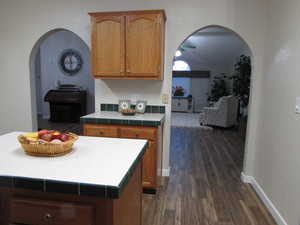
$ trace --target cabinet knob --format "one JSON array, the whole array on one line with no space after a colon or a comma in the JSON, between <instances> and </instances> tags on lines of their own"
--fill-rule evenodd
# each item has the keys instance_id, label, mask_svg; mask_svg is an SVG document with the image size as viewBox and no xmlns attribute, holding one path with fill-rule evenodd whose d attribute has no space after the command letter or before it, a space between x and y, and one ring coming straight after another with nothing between
<instances>
[{"instance_id":1,"label":"cabinet knob","mask_svg":"<svg viewBox=\"0 0 300 225\"><path fill-rule=\"evenodd\" d=\"M105 133L102 131L100 131L99 134L102 135Z\"/></svg>"},{"instance_id":2,"label":"cabinet knob","mask_svg":"<svg viewBox=\"0 0 300 225\"><path fill-rule=\"evenodd\" d=\"M52 215L50 213L46 213L44 216L45 220L51 220L52 219Z\"/></svg>"}]
</instances>

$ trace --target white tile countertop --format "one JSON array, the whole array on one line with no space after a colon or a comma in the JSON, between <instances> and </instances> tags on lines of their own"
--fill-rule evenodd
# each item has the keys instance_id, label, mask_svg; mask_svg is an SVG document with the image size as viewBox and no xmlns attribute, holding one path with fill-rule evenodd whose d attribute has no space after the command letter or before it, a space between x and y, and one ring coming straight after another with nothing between
<instances>
[{"instance_id":1,"label":"white tile countertop","mask_svg":"<svg viewBox=\"0 0 300 225\"><path fill-rule=\"evenodd\" d=\"M119 112L109 111L100 111L102 112L98 112L94 113L81 117L81 121L84 122L105 123L110 123L110 122L118 124L141 125L150 125L157 126L164 122L165 114L159 113L154 113L136 114L132 116L127 116L123 115Z\"/></svg>"},{"instance_id":2,"label":"white tile countertop","mask_svg":"<svg viewBox=\"0 0 300 225\"><path fill-rule=\"evenodd\" d=\"M133 116L127 116L123 115L119 112L103 111L94 113L81 117L82 118L87 118L106 119L110 119L131 120L135 120L154 121L162 121L164 118L165 114L159 113L152 113L136 114Z\"/></svg>"},{"instance_id":3,"label":"white tile countertop","mask_svg":"<svg viewBox=\"0 0 300 225\"><path fill-rule=\"evenodd\" d=\"M0 185L1 183L1 177L19 177L43 180L65 182L69 182L79 184L88 184L102 186L110 186L118 188L134 164L138 160L140 160L147 146L147 140L110 138L90 137L80 136L78 140L74 143L73 151L66 155L58 157L34 157L25 154L16 137L22 132L14 132L0 136Z\"/></svg>"}]
</instances>

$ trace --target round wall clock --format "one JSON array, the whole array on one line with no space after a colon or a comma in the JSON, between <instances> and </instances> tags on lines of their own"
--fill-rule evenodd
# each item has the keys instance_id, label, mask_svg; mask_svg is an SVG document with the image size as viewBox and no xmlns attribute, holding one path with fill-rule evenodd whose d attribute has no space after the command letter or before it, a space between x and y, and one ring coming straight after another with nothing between
<instances>
[{"instance_id":1,"label":"round wall clock","mask_svg":"<svg viewBox=\"0 0 300 225\"><path fill-rule=\"evenodd\" d=\"M68 75L74 75L80 71L82 67L83 61L80 53L77 51L73 49L68 49L64 51L63 51L59 59L59 65L62 71L63 72Z\"/></svg>"}]
</instances>

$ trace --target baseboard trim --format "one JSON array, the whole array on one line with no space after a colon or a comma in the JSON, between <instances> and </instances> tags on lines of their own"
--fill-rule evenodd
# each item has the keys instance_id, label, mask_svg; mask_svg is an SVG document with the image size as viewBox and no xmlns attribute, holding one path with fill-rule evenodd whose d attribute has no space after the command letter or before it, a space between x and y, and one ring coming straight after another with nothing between
<instances>
[{"instance_id":1,"label":"baseboard trim","mask_svg":"<svg viewBox=\"0 0 300 225\"><path fill-rule=\"evenodd\" d=\"M241 178L242 182L251 184L251 185L254 189L267 208L270 213L273 217L277 223L279 225L288 225L284 218L282 217L280 213L275 206L271 200L267 195L263 189L255 179L253 176L251 176L247 175L242 172L241 174Z\"/></svg>"},{"instance_id":2,"label":"baseboard trim","mask_svg":"<svg viewBox=\"0 0 300 225\"><path fill-rule=\"evenodd\" d=\"M251 176L245 175L243 171L241 174L241 179L243 183L250 183L251 184L253 179L255 179Z\"/></svg>"},{"instance_id":3,"label":"baseboard trim","mask_svg":"<svg viewBox=\"0 0 300 225\"><path fill-rule=\"evenodd\" d=\"M170 168L166 169L162 169L162 176L165 177L169 177L170 175Z\"/></svg>"}]
</instances>

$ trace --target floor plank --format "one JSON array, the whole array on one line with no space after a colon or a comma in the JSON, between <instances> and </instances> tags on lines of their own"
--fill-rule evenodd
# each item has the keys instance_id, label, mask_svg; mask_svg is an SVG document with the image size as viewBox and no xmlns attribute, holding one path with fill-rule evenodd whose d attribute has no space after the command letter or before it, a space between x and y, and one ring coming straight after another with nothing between
<instances>
[{"instance_id":1,"label":"floor plank","mask_svg":"<svg viewBox=\"0 0 300 225\"><path fill-rule=\"evenodd\" d=\"M164 180L164 185L160 187L157 195L144 195L143 204L144 225L163 225L167 224L178 225L274 225L276 224L250 185L244 184L240 181L240 176L242 169L243 161L244 137L240 134L244 134L234 129L219 129L215 128L213 131L194 128L177 128L172 128L171 141L170 164L171 168L170 177Z\"/></svg>"}]
</instances>

